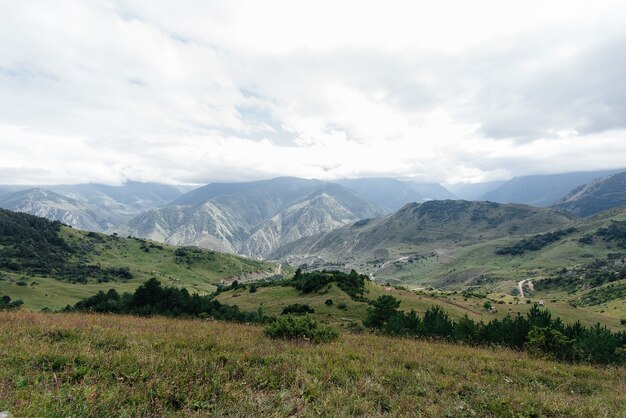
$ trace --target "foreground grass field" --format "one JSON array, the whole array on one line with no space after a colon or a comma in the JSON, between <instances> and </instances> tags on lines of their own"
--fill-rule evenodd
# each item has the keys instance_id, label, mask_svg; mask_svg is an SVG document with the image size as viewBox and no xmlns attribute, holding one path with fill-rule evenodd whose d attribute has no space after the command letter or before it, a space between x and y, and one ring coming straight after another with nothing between
<instances>
[{"instance_id":1,"label":"foreground grass field","mask_svg":"<svg viewBox=\"0 0 626 418\"><path fill-rule=\"evenodd\" d=\"M30 312L0 312L0 411L7 410L17 416L132 416L221 415L238 416L275 415L313 415L336 416L348 415L465 416L626 416L626 369L572 365L528 357L524 354L500 349L481 349L440 343L388 338L367 334L359 335L343 334L336 342L320 345L271 340L264 336L260 327L222 322L76 314L46 314Z\"/></svg>"}]
</instances>

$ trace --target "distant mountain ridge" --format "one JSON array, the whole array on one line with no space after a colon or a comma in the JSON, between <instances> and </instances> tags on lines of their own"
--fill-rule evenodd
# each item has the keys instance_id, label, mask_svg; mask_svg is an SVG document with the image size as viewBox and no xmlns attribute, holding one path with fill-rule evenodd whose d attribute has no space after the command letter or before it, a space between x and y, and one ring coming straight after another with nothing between
<instances>
[{"instance_id":1,"label":"distant mountain ridge","mask_svg":"<svg viewBox=\"0 0 626 418\"><path fill-rule=\"evenodd\" d=\"M59 185L41 187L11 186L0 188L0 207L15 211L27 213L53 220L58 220L79 229L101 232L121 223L140 213L144 210L159 207L180 196L183 192L175 186L153 183L128 182L119 186L113 186L98 184Z\"/></svg>"},{"instance_id":2,"label":"distant mountain ridge","mask_svg":"<svg viewBox=\"0 0 626 418\"><path fill-rule=\"evenodd\" d=\"M529 176L515 177L501 185L501 186L482 195L477 200L491 201L499 203L514 203L527 204L540 207L548 207L561 199L571 191L595 179L612 175L624 170L608 170L602 171L580 172L546 175L533 175Z\"/></svg>"},{"instance_id":3,"label":"distant mountain ridge","mask_svg":"<svg viewBox=\"0 0 626 418\"><path fill-rule=\"evenodd\" d=\"M423 248L440 247L445 244L466 246L478 242L518 234L528 234L540 232L570 224L575 217L552 210L517 204L501 204L490 202L474 202L459 200L447 200L407 204L397 212L380 219L361 221L332 231L301 239L284 247L279 248L271 254L271 258L289 260L314 256L328 261L347 260L356 257L377 258L376 254L404 245L419 246Z\"/></svg>"},{"instance_id":4,"label":"distant mountain ridge","mask_svg":"<svg viewBox=\"0 0 626 418\"><path fill-rule=\"evenodd\" d=\"M575 189L551 207L555 209L567 211L579 216L586 217L608 209L626 205L626 171L613 175L597 179Z\"/></svg>"},{"instance_id":5,"label":"distant mountain ridge","mask_svg":"<svg viewBox=\"0 0 626 418\"><path fill-rule=\"evenodd\" d=\"M362 178L358 179L346 179L334 181L337 183L376 203L390 211L394 211L399 209L406 204L414 202L420 203L429 200L434 200L455 199L455 195L438 183L417 183L410 181L404 181L388 178Z\"/></svg>"},{"instance_id":6,"label":"distant mountain ridge","mask_svg":"<svg viewBox=\"0 0 626 418\"><path fill-rule=\"evenodd\" d=\"M364 218L378 217L387 213L384 209L372 202L337 184L313 180L283 177L269 180L244 183L222 183L210 184L183 195L165 207L144 212L121 226L110 230L121 234L142 237L177 245L192 245L256 257L263 257L278 247L303 237L330 230Z\"/></svg>"},{"instance_id":7,"label":"distant mountain ridge","mask_svg":"<svg viewBox=\"0 0 626 418\"><path fill-rule=\"evenodd\" d=\"M446 188L452 192L457 198L470 201L473 200L479 200L481 196L503 185L507 181L503 180L475 183L457 183L446 186Z\"/></svg>"}]
</instances>

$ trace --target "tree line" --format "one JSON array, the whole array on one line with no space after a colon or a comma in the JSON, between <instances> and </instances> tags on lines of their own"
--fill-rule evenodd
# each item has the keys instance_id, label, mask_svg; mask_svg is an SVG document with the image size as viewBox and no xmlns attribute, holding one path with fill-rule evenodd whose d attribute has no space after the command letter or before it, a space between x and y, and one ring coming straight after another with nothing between
<instances>
[{"instance_id":1,"label":"tree line","mask_svg":"<svg viewBox=\"0 0 626 418\"><path fill-rule=\"evenodd\" d=\"M68 242L59 235L62 223L53 221L27 214L0 209L0 269L28 274L41 275L80 282L86 282L88 278L98 278L106 281L112 279L129 279L133 277L132 273L127 267L105 268L80 261L80 256L85 254L92 249L88 244L85 248L81 248ZM90 233L88 237L92 239L100 239L96 233Z\"/></svg>"},{"instance_id":2,"label":"tree line","mask_svg":"<svg viewBox=\"0 0 626 418\"><path fill-rule=\"evenodd\" d=\"M529 238L524 239L510 246L499 248L495 250L495 254L502 255L521 255L528 251L537 251L547 246L576 231L576 228L571 227L567 229L535 235Z\"/></svg>"},{"instance_id":3,"label":"tree line","mask_svg":"<svg viewBox=\"0 0 626 418\"><path fill-rule=\"evenodd\" d=\"M214 299L213 295L205 295L191 294L184 288L180 289L173 287L163 286L157 278L151 278L137 288L134 293L124 293L120 295L115 289L111 289L107 292L100 291L95 295L80 301L63 309L64 312L90 312L128 314L145 316L160 315L175 317L211 317L216 319L243 322L263 322L265 318L261 308L256 311L242 311L236 306L222 304Z\"/></svg>"},{"instance_id":4,"label":"tree line","mask_svg":"<svg viewBox=\"0 0 626 418\"><path fill-rule=\"evenodd\" d=\"M559 318L553 319L550 311L534 305L526 315L509 316L502 319L494 319L487 323L474 321L466 315L457 321L452 320L440 306L431 306L421 317L413 310L407 313L399 310L400 301L390 295L383 295L372 302L363 325L388 335L424 338L433 338L473 345L502 346L517 350L524 350L532 353L545 355L560 360L575 362L587 362L605 364L626 364L626 332L613 332L597 324L591 327L584 326L579 322L572 324L566 324Z\"/></svg>"}]
</instances>

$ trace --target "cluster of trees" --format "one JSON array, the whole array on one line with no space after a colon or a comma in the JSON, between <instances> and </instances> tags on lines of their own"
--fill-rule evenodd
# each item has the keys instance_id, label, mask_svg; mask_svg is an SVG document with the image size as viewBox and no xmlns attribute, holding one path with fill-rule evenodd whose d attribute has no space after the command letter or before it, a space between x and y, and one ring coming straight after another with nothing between
<instances>
[{"instance_id":1,"label":"cluster of trees","mask_svg":"<svg viewBox=\"0 0 626 418\"><path fill-rule=\"evenodd\" d=\"M550 277L534 282L536 290L542 290L558 288L567 290L573 292L579 290L593 289L590 292L582 297L580 303L584 305L595 305L619 298L624 297L624 286L611 283L626 279L626 255L622 253L611 253L604 258L595 260L583 266L576 266L570 269L563 269ZM594 289L607 284L610 286L599 289Z\"/></svg>"},{"instance_id":2,"label":"cluster of trees","mask_svg":"<svg viewBox=\"0 0 626 418\"><path fill-rule=\"evenodd\" d=\"M0 299L0 310L11 310L18 309L23 305L23 301L21 300L14 300L14 301L7 295L3 295Z\"/></svg>"},{"instance_id":3,"label":"cluster of trees","mask_svg":"<svg viewBox=\"0 0 626 418\"><path fill-rule=\"evenodd\" d=\"M457 321L452 320L440 306L434 306L428 309L422 317L413 310L407 313L399 310L400 302L391 295L383 295L371 303L364 325L390 335L429 338L437 338L474 345L495 345L542 354L561 360L587 362L607 364L611 363L626 364L626 332L614 333L598 324L593 327L585 327L578 322L572 325L566 325L558 318L554 320L548 310L533 306L526 315L508 316L502 319L495 319L487 323L475 322L466 315Z\"/></svg>"},{"instance_id":4,"label":"cluster of trees","mask_svg":"<svg viewBox=\"0 0 626 418\"><path fill-rule=\"evenodd\" d=\"M612 220L608 227L604 228L599 228L596 233L596 235L602 237L606 241L612 241L616 242L617 246L621 248L626 248L626 221L618 221Z\"/></svg>"},{"instance_id":5,"label":"cluster of trees","mask_svg":"<svg viewBox=\"0 0 626 418\"><path fill-rule=\"evenodd\" d=\"M626 299L626 283L613 283L604 287L591 289L590 291L583 294L578 300L578 304L581 306L593 306L602 304L611 301L619 299Z\"/></svg>"},{"instance_id":6,"label":"cluster of trees","mask_svg":"<svg viewBox=\"0 0 626 418\"><path fill-rule=\"evenodd\" d=\"M495 250L495 253L499 255L521 255L528 251L537 251L547 246L576 231L576 228L570 226L570 228L542 234L538 234L526 239L524 239L510 246L499 248Z\"/></svg>"},{"instance_id":7,"label":"cluster of trees","mask_svg":"<svg viewBox=\"0 0 626 418\"><path fill-rule=\"evenodd\" d=\"M42 275L75 281L84 282L89 278L97 278L105 281L113 279L132 279L132 274L128 268L103 268L97 265L87 264L80 260L80 255L88 251L69 244L59 234L62 224L57 221L53 221L26 214L0 209L0 269L35 275Z\"/></svg>"},{"instance_id":8,"label":"cluster of trees","mask_svg":"<svg viewBox=\"0 0 626 418\"><path fill-rule=\"evenodd\" d=\"M349 273L334 270L330 271L325 270L321 271L303 272L298 268L293 278L284 284L292 286L304 293L320 292L326 286L331 283L336 283L338 287L351 297L353 300L364 301L365 283L368 279L367 275L358 274L354 269Z\"/></svg>"},{"instance_id":9,"label":"cluster of trees","mask_svg":"<svg viewBox=\"0 0 626 418\"><path fill-rule=\"evenodd\" d=\"M282 310L281 314L284 315L294 314L297 315L302 315L310 313L315 313L315 310L307 304L303 304L295 303L296 304L291 304L287 306Z\"/></svg>"},{"instance_id":10,"label":"cluster of trees","mask_svg":"<svg viewBox=\"0 0 626 418\"><path fill-rule=\"evenodd\" d=\"M162 315L176 317L212 317L216 319L244 322L263 322L265 318L262 308L250 312L242 311L236 306L225 305L215 300L210 296L201 296L197 294L191 294L185 289L164 286L155 278L151 278L136 289L133 294L127 293L120 295L114 288L105 293L101 291L93 296L78 302L73 306L67 306L63 311L68 312L77 311L145 315Z\"/></svg>"}]
</instances>

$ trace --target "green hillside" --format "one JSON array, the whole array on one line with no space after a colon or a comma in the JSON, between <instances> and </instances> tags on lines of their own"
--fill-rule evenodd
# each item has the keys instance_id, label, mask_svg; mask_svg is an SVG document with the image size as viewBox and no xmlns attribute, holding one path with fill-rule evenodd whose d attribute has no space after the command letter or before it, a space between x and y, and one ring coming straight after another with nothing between
<instances>
[{"instance_id":1,"label":"green hillside","mask_svg":"<svg viewBox=\"0 0 626 418\"><path fill-rule=\"evenodd\" d=\"M288 261L294 264L323 265L344 264L348 267L372 274L378 278L377 271L386 264L399 260L423 260L429 265L433 262L439 262L438 256L446 258L448 254L475 244L505 237L539 233L567 227L576 220L575 216L546 209L514 204L505 205L489 202L475 202L447 200L408 204L397 212L382 219L363 220L346 227L299 240L276 251L271 257Z\"/></svg>"},{"instance_id":2,"label":"green hillside","mask_svg":"<svg viewBox=\"0 0 626 418\"><path fill-rule=\"evenodd\" d=\"M241 257L193 248L179 248L136 238L126 238L77 230L34 216L0 209L0 295L7 295L14 300L23 299L25 309L58 308L74 303L101 290L116 289L121 292L132 291L141 283L152 276L171 286L184 287L193 292L205 294L213 291L220 281L244 280L268 277L278 273L279 265Z\"/></svg>"}]
</instances>

